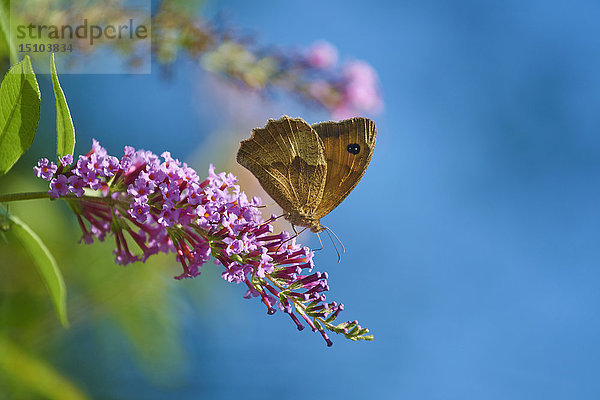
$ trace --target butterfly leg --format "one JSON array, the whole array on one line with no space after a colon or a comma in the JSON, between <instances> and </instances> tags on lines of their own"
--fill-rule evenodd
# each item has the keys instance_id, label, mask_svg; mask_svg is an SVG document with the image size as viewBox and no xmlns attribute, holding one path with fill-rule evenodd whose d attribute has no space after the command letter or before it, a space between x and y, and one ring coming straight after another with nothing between
<instances>
[{"instance_id":1,"label":"butterfly leg","mask_svg":"<svg viewBox=\"0 0 600 400\"><path fill-rule=\"evenodd\" d=\"M307 227L302 230L303 231L297 232L294 225L292 224L293 229L296 235L292 236L281 243L280 244L276 250L276 252L277 254L279 250L283 244L297 237L309 228Z\"/></svg>"},{"instance_id":2,"label":"butterfly leg","mask_svg":"<svg viewBox=\"0 0 600 400\"><path fill-rule=\"evenodd\" d=\"M285 216L285 214L280 215L275 217L272 217L263 222L264 223L259 224L259 227L263 227L262 226L270 223L280 218Z\"/></svg>"},{"instance_id":3,"label":"butterfly leg","mask_svg":"<svg viewBox=\"0 0 600 400\"><path fill-rule=\"evenodd\" d=\"M266 205L254 206L257 208L265 208L270 207L278 203L273 202L271 203Z\"/></svg>"}]
</instances>

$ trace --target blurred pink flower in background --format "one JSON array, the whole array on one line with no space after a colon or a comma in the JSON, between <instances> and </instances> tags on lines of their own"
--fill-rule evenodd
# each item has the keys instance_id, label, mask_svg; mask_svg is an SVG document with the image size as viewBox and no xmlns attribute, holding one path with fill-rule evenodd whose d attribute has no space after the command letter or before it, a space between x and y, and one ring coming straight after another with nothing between
<instances>
[{"instance_id":1,"label":"blurred pink flower in background","mask_svg":"<svg viewBox=\"0 0 600 400\"><path fill-rule=\"evenodd\" d=\"M378 79L375 70L365 61L358 60L347 63L343 68L344 82L342 93L342 99L333 110L333 114L335 118L342 119L352 117L361 112L378 113L382 111L383 106L383 102L380 95Z\"/></svg>"},{"instance_id":2,"label":"blurred pink flower in background","mask_svg":"<svg viewBox=\"0 0 600 400\"><path fill-rule=\"evenodd\" d=\"M326 69L335 66L338 60L338 54L337 50L333 45L326 41L321 40L316 42L309 48L307 56L307 60L310 65L315 68Z\"/></svg>"},{"instance_id":3,"label":"blurred pink flower in background","mask_svg":"<svg viewBox=\"0 0 600 400\"><path fill-rule=\"evenodd\" d=\"M332 88L328 82L324 80L317 80L310 83L308 88L309 94L315 98L324 98L330 95Z\"/></svg>"},{"instance_id":4,"label":"blurred pink flower in background","mask_svg":"<svg viewBox=\"0 0 600 400\"><path fill-rule=\"evenodd\" d=\"M369 114L374 115L382 112L383 104L377 73L368 62L360 60L352 60L340 63L338 57L338 50L331 43L321 40L315 42L307 48L299 52L267 49L258 49L230 40L216 44L213 49L206 52L203 57L203 66L209 71L221 74L236 81L240 86L254 90L258 93L267 93L275 89L283 89L289 92L300 95L301 99L324 108L336 119L344 119Z\"/></svg>"}]
</instances>

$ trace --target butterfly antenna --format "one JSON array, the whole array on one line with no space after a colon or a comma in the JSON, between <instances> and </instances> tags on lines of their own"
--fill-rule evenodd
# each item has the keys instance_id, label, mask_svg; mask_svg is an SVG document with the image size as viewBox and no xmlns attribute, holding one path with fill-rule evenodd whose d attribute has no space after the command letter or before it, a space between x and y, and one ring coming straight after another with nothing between
<instances>
[{"instance_id":1,"label":"butterfly antenna","mask_svg":"<svg viewBox=\"0 0 600 400\"><path fill-rule=\"evenodd\" d=\"M327 230L331 232L338 241L340 244L342 248L342 253L345 253L345 245L344 247L343 243L335 233L334 231L327 227L325 227Z\"/></svg>"},{"instance_id":2,"label":"butterfly antenna","mask_svg":"<svg viewBox=\"0 0 600 400\"><path fill-rule=\"evenodd\" d=\"M326 231L328 235L334 246L334 248L337 254L338 258L338 263L342 262L341 261L341 256L337 248L335 241L334 242L332 235L331 237L330 229L326 228L325 232Z\"/></svg>"},{"instance_id":3,"label":"butterfly antenna","mask_svg":"<svg viewBox=\"0 0 600 400\"><path fill-rule=\"evenodd\" d=\"M323 245L322 241L318 232L316 234L320 243L320 248L312 250L315 251L319 251L323 249Z\"/></svg>"},{"instance_id":4,"label":"butterfly antenna","mask_svg":"<svg viewBox=\"0 0 600 400\"><path fill-rule=\"evenodd\" d=\"M331 238L331 233L335 237L340 244L342 249L342 254L345 253L345 247L343 244L343 243L335 233L335 232L328 227L326 226L324 226L326 230L330 237ZM338 264L341 260L341 257L338 251ZM336 249L336 253L337 251L337 247L335 246L335 242L331 239Z\"/></svg>"}]
</instances>

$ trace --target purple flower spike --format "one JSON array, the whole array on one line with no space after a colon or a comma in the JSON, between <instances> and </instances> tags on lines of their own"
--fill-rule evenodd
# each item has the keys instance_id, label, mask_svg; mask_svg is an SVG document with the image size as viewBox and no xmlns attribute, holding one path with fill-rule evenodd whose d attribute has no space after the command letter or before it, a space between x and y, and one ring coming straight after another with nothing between
<instances>
[{"instance_id":1,"label":"purple flower spike","mask_svg":"<svg viewBox=\"0 0 600 400\"><path fill-rule=\"evenodd\" d=\"M83 233L82 241L88 244L111 235L115 238L115 262L122 265L145 260L157 253L174 253L183 270L175 279L193 278L200 275L200 267L213 257L216 264L223 267L222 278L229 282L245 284L248 289L244 297L258 297L266 305L268 315L281 310L290 317L299 330L303 329L302 320L315 331L319 331L328 345L332 343L324 329L342 334L352 340L371 340L368 330L353 322L332 325L344 306L326 302L325 294L329 289L326 273L311 273L314 263L312 250L299 244L286 231L273 235L272 217L264 222L257 206L261 204L260 198L253 198L250 202L237 184L237 178L230 173L217 173L211 164L207 178L201 181L193 169L164 152L161 158L150 152L126 147L121 159L109 155L95 140L88 155L80 156L74 168L68 168L73 157L62 157L60 169L46 159L41 159L34 169L36 176L51 180L49 194L54 199L73 193L78 199L79 207L73 207ZM86 189L100 191L100 196L84 196Z\"/></svg>"}]
</instances>

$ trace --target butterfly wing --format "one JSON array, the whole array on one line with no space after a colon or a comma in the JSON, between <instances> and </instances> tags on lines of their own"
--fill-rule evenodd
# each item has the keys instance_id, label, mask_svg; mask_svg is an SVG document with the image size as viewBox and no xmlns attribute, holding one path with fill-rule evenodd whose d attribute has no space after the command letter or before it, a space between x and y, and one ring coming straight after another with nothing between
<instances>
[{"instance_id":1,"label":"butterfly wing","mask_svg":"<svg viewBox=\"0 0 600 400\"><path fill-rule=\"evenodd\" d=\"M253 173L264 189L282 208L287 213L294 211L312 215L321 201L327 172L327 164L324 153L322 141L310 125L303 120L284 116L278 120L270 119L264 128L257 128L253 130L250 139L242 141L237 154L237 161Z\"/></svg>"},{"instance_id":2,"label":"butterfly wing","mask_svg":"<svg viewBox=\"0 0 600 400\"><path fill-rule=\"evenodd\" d=\"M316 211L316 217L320 219L331 211L341 203L355 187L366 171L374 150L376 139L376 127L372 120L365 118L354 118L337 122L325 122L311 125L322 140L327 161L327 174L323 197Z\"/></svg>"}]
</instances>

